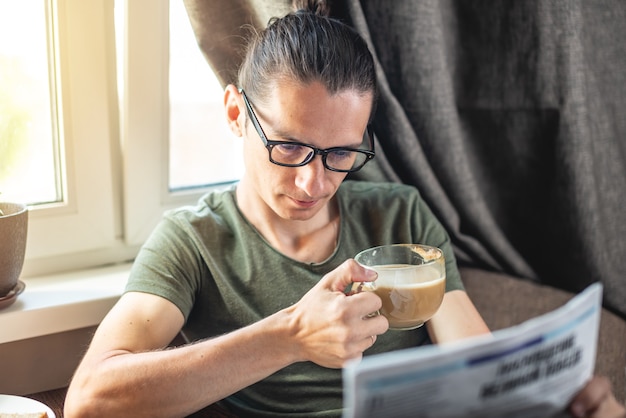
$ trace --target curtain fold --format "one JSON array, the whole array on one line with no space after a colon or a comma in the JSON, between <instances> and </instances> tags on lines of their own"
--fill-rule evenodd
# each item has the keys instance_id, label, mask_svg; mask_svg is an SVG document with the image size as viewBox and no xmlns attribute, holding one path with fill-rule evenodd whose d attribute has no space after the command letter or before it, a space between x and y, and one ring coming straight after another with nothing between
<instances>
[{"instance_id":1,"label":"curtain fold","mask_svg":"<svg viewBox=\"0 0 626 418\"><path fill-rule=\"evenodd\" d=\"M335 15L354 26L369 42L377 64L381 94L374 122L378 157L354 177L358 179L399 181L416 186L450 232L460 263L504 273L576 292L596 280L605 284L605 305L626 319L626 119L621 115L626 105L626 3L620 0L530 0L515 2L502 0L344 0L331 2ZM224 84L233 81L241 55L243 24L263 27L271 16L279 16L291 9L290 1L244 0L225 2L214 0L184 0L201 49Z\"/></svg>"},{"instance_id":2,"label":"curtain fold","mask_svg":"<svg viewBox=\"0 0 626 418\"><path fill-rule=\"evenodd\" d=\"M380 89L379 107L375 119L375 131L384 139L380 148L384 151L402 182L415 185L421 192L452 235L456 253L461 261L535 280L537 276L510 244L496 223L481 196L475 193L479 188L475 185L465 157L468 153L462 140L456 108L452 75L447 67L444 26L433 2L405 2L406 7L396 7L398 3L377 3L375 11L357 1L349 1L349 9L353 24L369 41L379 68L378 76ZM456 196L467 199L467 206L462 209L472 214L477 223L469 233L465 233L461 212L455 202ZM436 132L438 139L430 143L420 140L420 128ZM365 11L375 19L369 24ZM446 183L453 188L452 192L446 190ZM362 178L369 179L368 173L364 171ZM483 243L492 244L491 252ZM398 40L389 43L389 37ZM488 236L479 240L481 234ZM382 27L388 28L383 34Z\"/></svg>"}]
</instances>

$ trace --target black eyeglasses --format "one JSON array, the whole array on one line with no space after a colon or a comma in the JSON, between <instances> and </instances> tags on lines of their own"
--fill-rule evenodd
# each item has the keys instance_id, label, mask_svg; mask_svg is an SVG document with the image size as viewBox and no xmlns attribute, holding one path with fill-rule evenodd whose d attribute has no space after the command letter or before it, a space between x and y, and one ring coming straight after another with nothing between
<instances>
[{"instance_id":1,"label":"black eyeglasses","mask_svg":"<svg viewBox=\"0 0 626 418\"><path fill-rule=\"evenodd\" d=\"M267 138L251 105L243 89L239 89L242 95L247 109L248 114L256 130L268 151L270 162L281 166L290 167L296 167L303 166L309 163L314 159L315 155L320 155L325 168L331 171L340 172L354 172L360 170L369 160L373 159L375 155L373 138L370 127L368 126L365 134L370 144L370 150L366 150L343 147L334 147L326 149L320 149L308 144L298 142L286 141L274 141Z\"/></svg>"}]
</instances>

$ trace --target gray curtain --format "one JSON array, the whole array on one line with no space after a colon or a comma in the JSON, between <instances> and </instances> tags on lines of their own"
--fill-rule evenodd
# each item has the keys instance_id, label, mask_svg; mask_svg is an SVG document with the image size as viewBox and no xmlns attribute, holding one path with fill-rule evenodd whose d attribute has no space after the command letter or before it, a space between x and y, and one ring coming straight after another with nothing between
<instances>
[{"instance_id":1,"label":"gray curtain","mask_svg":"<svg viewBox=\"0 0 626 418\"><path fill-rule=\"evenodd\" d=\"M332 2L334 15L354 26L368 41L378 65L381 94L373 125L377 138L377 159L354 177L361 179L398 181L416 186L450 232L460 264L504 273L577 293L595 280L605 285L605 306L626 319L626 117L621 115L626 105L626 3L622 0L393 0L345 0ZM242 26L262 27L271 16L281 15L290 9L290 1L254 0L185 0L201 48L223 83L233 82L246 30Z\"/></svg>"}]
</instances>

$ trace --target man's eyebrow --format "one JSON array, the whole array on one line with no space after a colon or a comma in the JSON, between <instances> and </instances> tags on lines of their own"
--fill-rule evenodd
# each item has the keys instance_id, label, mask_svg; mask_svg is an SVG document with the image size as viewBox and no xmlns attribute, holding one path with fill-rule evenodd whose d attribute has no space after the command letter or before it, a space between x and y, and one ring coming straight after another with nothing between
<instances>
[{"instance_id":1,"label":"man's eyebrow","mask_svg":"<svg viewBox=\"0 0 626 418\"><path fill-rule=\"evenodd\" d=\"M281 138L280 140L308 145L315 147L317 146L309 141L298 138L287 132L280 129L280 128L276 130L272 128L272 134L267 134L268 140L272 140L277 138ZM365 137L366 133L364 133L360 141L356 142L356 141L349 144L345 144L328 147L329 148L341 148L358 149L365 141ZM272 138L273 135L275 138Z\"/></svg>"},{"instance_id":2,"label":"man's eyebrow","mask_svg":"<svg viewBox=\"0 0 626 418\"><path fill-rule=\"evenodd\" d=\"M318 148L318 146L310 142L291 137L287 135L283 135L277 134L277 137L282 138L281 141L297 143L298 144L306 145ZM321 149L334 149L338 148L353 149L358 149L363 143L363 141L359 141L361 142L344 145L337 145L326 148L319 148ZM268 140L272 141L274 139L270 136L268 136Z\"/></svg>"},{"instance_id":3,"label":"man's eyebrow","mask_svg":"<svg viewBox=\"0 0 626 418\"><path fill-rule=\"evenodd\" d=\"M267 137L268 140L274 140L278 137L285 141L307 143L295 137L290 133L279 126L277 128L274 124L267 120L261 112L255 111L256 116Z\"/></svg>"},{"instance_id":4,"label":"man's eyebrow","mask_svg":"<svg viewBox=\"0 0 626 418\"><path fill-rule=\"evenodd\" d=\"M277 140L302 144L317 147L317 146L306 140L301 139L280 127L277 128L267 121L265 120L260 121L268 140ZM345 145L341 145L330 147L328 148L343 148L358 149L365 142L365 138L367 134L366 130L362 135L360 142L355 142ZM257 118L262 119L263 117L257 113Z\"/></svg>"},{"instance_id":5,"label":"man's eyebrow","mask_svg":"<svg viewBox=\"0 0 626 418\"><path fill-rule=\"evenodd\" d=\"M291 133L279 127L277 128L270 126L270 128L271 134L268 134L268 139L272 139L271 136L279 137L282 141L283 140L291 142L298 142L305 143L307 142L303 141L296 137Z\"/></svg>"}]
</instances>

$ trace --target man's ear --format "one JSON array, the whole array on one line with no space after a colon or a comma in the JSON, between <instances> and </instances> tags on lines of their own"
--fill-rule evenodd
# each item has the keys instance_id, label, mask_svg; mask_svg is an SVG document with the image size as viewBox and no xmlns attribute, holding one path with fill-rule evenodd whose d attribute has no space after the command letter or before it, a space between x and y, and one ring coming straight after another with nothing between
<instances>
[{"instance_id":1,"label":"man's ear","mask_svg":"<svg viewBox=\"0 0 626 418\"><path fill-rule=\"evenodd\" d=\"M243 136L245 120L245 113L243 110L244 103L240 93L236 86L230 84L225 88L224 95L224 106L226 115L227 123L229 127L235 136L239 137Z\"/></svg>"}]
</instances>

